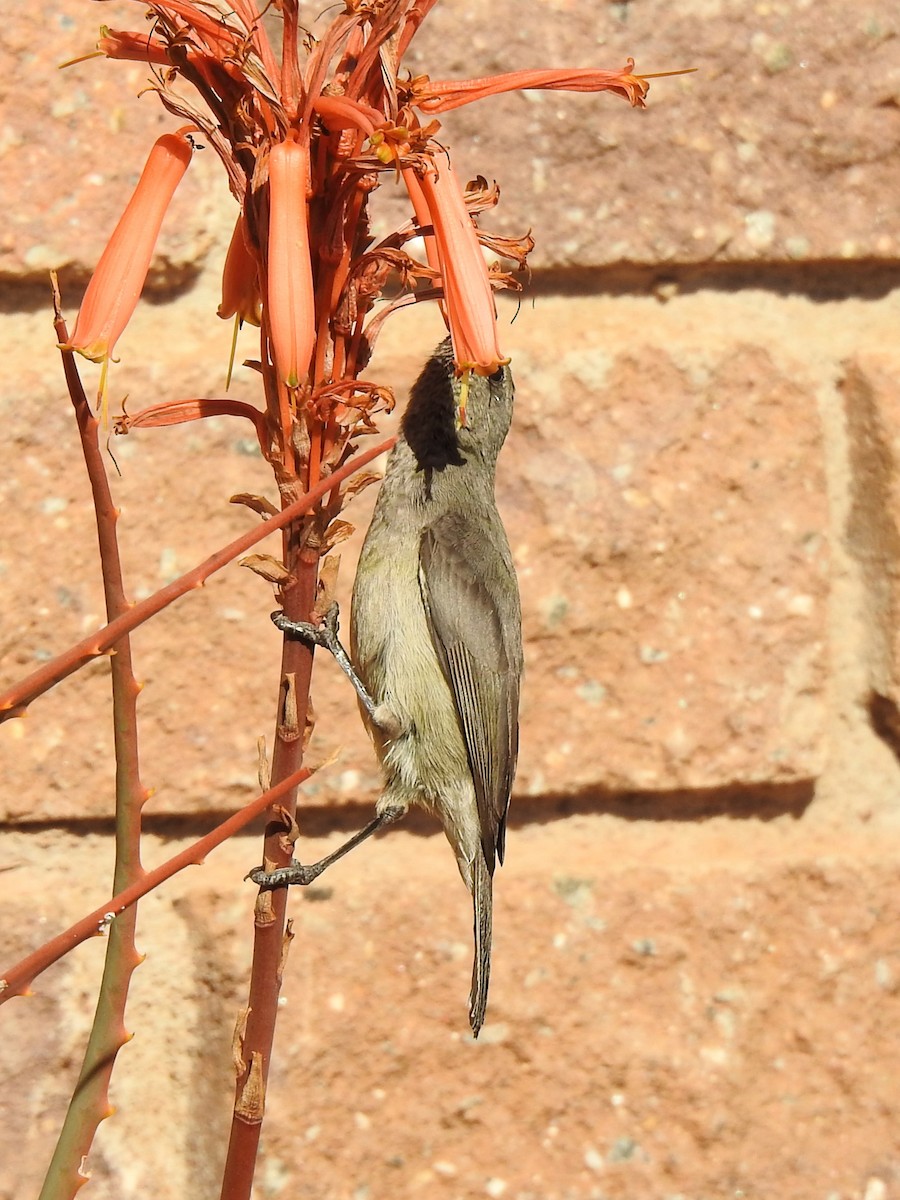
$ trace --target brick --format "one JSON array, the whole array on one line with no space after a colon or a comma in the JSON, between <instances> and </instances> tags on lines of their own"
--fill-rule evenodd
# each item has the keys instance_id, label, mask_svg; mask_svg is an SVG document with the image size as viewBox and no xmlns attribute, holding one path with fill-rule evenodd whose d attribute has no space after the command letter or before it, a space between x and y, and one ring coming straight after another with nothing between
<instances>
[{"instance_id":1,"label":"brick","mask_svg":"<svg viewBox=\"0 0 900 1200\"><path fill-rule=\"evenodd\" d=\"M895 49L900 13L889 0L850 9L842 0L787 0L758 6L735 0L674 6L664 0L588 5L564 3L522 6L510 0L475 7L463 0L437 6L422 29L410 63L435 77L475 76L541 65L620 67L630 55L645 72L697 67L695 75L652 81L647 112L633 112L619 98L546 92L501 97L446 115L446 133L464 172L495 176L504 188L499 214L484 220L510 231L530 225L538 235L535 269L613 268L649 266L664 278L666 266L749 262L790 264L819 259L897 260L900 245L889 198L900 187L900 84Z\"/></svg>"},{"instance_id":2,"label":"brick","mask_svg":"<svg viewBox=\"0 0 900 1200\"><path fill-rule=\"evenodd\" d=\"M528 645L521 788L532 793L728 787L815 778L822 766L828 582L827 515L820 431L813 394L788 379L761 348L727 351L706 374L679 369L663 349L635 349L607 360L598 344L564 351L555 370L544 361L526 370L504 492L522 586Z\"/></svg>"},{"instance_id":3,"label":"brick","mask_svg":"<svg viewBox=\"0 0 900 1200\"><path fill-rule=\"evenodd\" d=\"M507 864L496 876L495 952L489 1018L477 1045L467 1033L465 1004L472 952L470 904L443 836L423 837L398 828L356 852L308 892L290 897L295 936L286 965L257 1184L295 1197L352 1196L482 1195L489 1178L506 1182L506 1194L554 1197L721 1196L723 1179L749 1196L858 1196L870 1178L896 1183L896 1032L900 1006L896 828L840 833L788 823L625 823L594 815L512 828ZM120 1053L111 1096L117 1112L103 1124L89 1163L96 1197L215 1195L218 1190L233 1088L230 1034L245 999L254 888L239 881L259 850L256 838L233 842L141 904L139 945L148 957L134 975L126 1026L137 1035ZM35 1195L77 1072L105 944L93 938L36 985L36 996L5 1006L4 1072L16 1084L0 1099L0 1195ZM2 967L11 941L29 948L92 905L111 849L99 838L43 840L19 834L6 842L19 870L0 873ZM53 888L36 886L22 903L23 878L55 871ZM147 842L152 861L181 849L181 839Z\"/></svg>"},{"instance_id":4,"label":"brick","mask_svg":"<svg viewBox=\"0 0 900 1200\"><path fill-rule=\"evenodd\" d=\"M514 428L501 460L499 494L520 574L527 645L518 794L607 797L611 794L809 785L824 765L828 559L823 454L815 396L758 348L710 344L692 332L687 349L651 350L592 308L547 303L525 334L511 336L518 386ZM145 783L155 789L149 813L231 809L256 792L256 737L272 734L279 638L269 624L271 589L251 574L232 566L139 632L135 638ZM92 512L67 408L35 391L28 403L7 407L11 469L5 481L8 546L29 546L26 558L7 553L3 586L8 629L3 679L11 681L102 623ZM139 599L247 528L249 514L225 502L237 491L273 492L259 456L247 456L243 424L218 421L137 434L113 445L124 474L114 481L130 592ZM113 766L106 705L108 667L100 661L35 703L27 720L0 725L0 742L9 771L2 804L8 820L110 816ZM312 688L318 719L313 758L340 752L340 761L309 783L303 794L311 805L372 803L381 778L349 688L330 660L319 658ZM172 316L147 307L135 319L142 334L114 377L135 408L156 391L145 358L166 337L170 395L217 394L224 357L195 340L196 316L185 317L183 341L172 335ZM439 336L433 314L410 334L398 327L378 370L402 392ZM343 549L342 596L346 614L358 547L375 495L371 492L346 513L360 531Z\"/></svg>"},{"instance_id":5,"label":"brick","mask_svg":"<svg viewBox=\"0 0 900 1200\"><path fill-rule=\"evenodd\" d=\"M645 72L697 66L697 74L652 82L648 111L636 113L617 97L542 92L499 97L446 115L442 121L461 174L495 177L504 189L501 207L484 222L501 233L533 228L539 240L532 267L545 273L605 267L611 284L634 268L651 268L658 278L677 266L751 263L793 265L819 260L895 264L900 250L889 202L900 184L900 110L894 48L900 25L896 6L885 0L850 11L841 0L788 0L759 7L735 0L674 10L665 0L585 5L522 6L505 0L487 6L444 0L423 24L407 63L411 71L439 77L468 77L542 65L620 67L630 54ZM91 61L59 73L56 64L93 46L99 17L83 0L63 0L49 22L41 10L23 7L10 24L0 66L18 84L5 103L4 183L9 195L38 196L41 203L11 206L0 250L0 276L41 281L52 265L80 279L92 268L138 176L153 138L176 124L152 95L134 98L150 77L138 64ZM149 285L168 290L192 278L210 247L209 226L232 205L220 166L210 149L196 157L163 230ZM375 208L374 228L383 230L409 214L389 184ZM133 29L142 18L137 5L107 4L101 15L110 24Z\"/></svg>"},{"instance_id":6,"label":"brick","mask_svg":"<svg viewBox=\"0 0 900 1200\"><path fill-rule=\"evenodd\" d=\"M900 387L897 382L896 362L887 356L868 355L846 362L841 386L847 423L851 477L851 501L847 524L847 546L860 565L863 587L862 611L866 630L864 647L870 706L876 723L896 747L900 729L900 635L897 617L900 606L898 567L900 560Z\"/></svg>"}]
</instances>

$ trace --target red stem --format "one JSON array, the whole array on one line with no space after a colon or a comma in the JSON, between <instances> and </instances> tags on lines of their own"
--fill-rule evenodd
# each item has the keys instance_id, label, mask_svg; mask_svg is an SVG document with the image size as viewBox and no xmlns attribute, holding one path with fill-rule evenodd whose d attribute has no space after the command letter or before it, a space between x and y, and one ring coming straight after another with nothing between
<instances>
[{"instance_id":1,"label":"red stem","mask_svg":"<svg viewBox=\"0 0 900 1200\"><path fill-rule=\"evenodd\" d=\"M243 1070L238 1073L232 1123L220 1196L222 1200L250 1200L265 1107L265 1091L271 1060L284 958L288 943L285 934L288 888L259 894L255 915L254 944L246 1025L242 1041ZM285 639L283 646L282 685L276 726L272 770L273 779L295 769L302 757L313 657L310 648L297 640ZM318 560L314 552L304 551L298 564L289 545L285 551L286 562L295 561L296 584L284 595L284 611L295 618L307 619L315 599ZM267 829L263 852L264 863L268 866L284 865L290 858L290 849L285 845L283 823L273 822ZM285 797L284 809L293 817L296 807L294 792Z\"/></svg>"}]
</instances>

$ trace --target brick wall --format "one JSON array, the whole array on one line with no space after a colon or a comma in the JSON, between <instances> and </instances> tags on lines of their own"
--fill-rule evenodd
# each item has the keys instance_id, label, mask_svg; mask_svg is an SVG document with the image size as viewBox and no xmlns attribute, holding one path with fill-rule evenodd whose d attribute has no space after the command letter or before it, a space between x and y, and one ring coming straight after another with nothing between
<instances>
[{"instance_id":1,"label":"brick wall","mask_svg":"<svg viewBox=\"0 0 900 1200\"><path fill-rule=\"evenodd\" d=\"M874 1200L900 1196L897 852L900 847L898 600L900 409L900 14L889 0L847 6L834 0L441 3L423 28L412 67L443 78L548 64L700 68L695 75L654 81L644 114L614 99L549 93L502 97L444 120L462 174L498 178L503 193L494 228L535 233L534 283L520 306L502 301L503 341L517 375L517 412L497 484L522 585L526 646L521 757L506 866L497 878L495 969L488 1023L477 1045L464 1032L471 915L447 845L426 821L413 819L348 860L294 904L296 922L259 1176L260 1197L508 1196L512 1200L761 1197ZM3 290L3 678L10 681L103 622L90 501L52 336L44 272L60 266L70 313L156 133L171 127L134 64L87 63L60 73L55 64L91 47L97 22L133 27L140 8L67 3L15 16L2 62L15 87L2 102L7 223L0 244ZM101 1197L216 1195L231 1094L229 1037L245 992L254 889L240 879L260 856L257 836L239 839L143 903L129 1024L140 1036L122 1053L113 1085L118 1114L100 1130L90 1194ZM270 590L235 565L136 634L148 827L147 862L154 863L256 793L256 739L272 730L278 663ZM108 889L113 773L106 664L99 660L1 728L3 964L101 902ZM250 513L226 502L232 493L274 491L246 429L223 419L116 440L116 492L130 593L139 599L248 527ZM221 394L231 331L213 316L232 207L211 152L197 156L164 230L149 295L122 341L112 389L134 408L172 397ZM82 947L1 1013L8 1034L0 1197L35 1193L79 1064L104 946ZM308 858L365 822L379 776L348 689L327 660L316 665L314 758L342 753L308 788ZM437 315L421 310L389 325L370 373L403 393L442 332ZM351 584L358 537L344 552L343 595ZM255 399L251 372L242 371L232 394ZM347 514L364 531L372 497ZM375 221L400 211L386 195Z\"/></svg>"}]
</instances>

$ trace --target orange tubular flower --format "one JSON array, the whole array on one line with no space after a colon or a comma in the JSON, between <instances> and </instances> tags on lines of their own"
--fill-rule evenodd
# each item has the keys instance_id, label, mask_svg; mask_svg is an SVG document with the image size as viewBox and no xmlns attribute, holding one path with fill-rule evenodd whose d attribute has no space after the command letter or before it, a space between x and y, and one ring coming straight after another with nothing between
<instances>
[{"instance_id":1,"label":"orange tubular flower","mask_svg":"<svg viewBox=\"0 0 900 1200\"><path fill-rule=\"evenodd\" d=\"M314 97L312 104L314 111L324 119L330 127L338 129L356 127L369 137L374 133L376 124L381 124L384 120L383 115L368 106L341 96L321 96Z\"/></svg>"},{"instance_id":2,"label":"orange tubular flower","mask_svg":"<svg viewBox=\"0 0 900 1200\"><path fill-rule=\"evenodd\" d=\"M252 420L262 452L266 455L269 448L265 413L248 403L224 398L189 398L152 405L132 415L125 413L115 421L114 430L116 434L126 434L137 428L171 426L212 416L237 416Z\"/></svg>"},{"instance_id":3,"label":"orange tubular flower","mask_svg":"<svg viewBox=\"0 0 900 1200\"><path fill-rule=\"evenodd\" d=\"M99 363L110 358L117 340L131 318L142 290L163 218L177 186L191 161L193 146L184 132L161 136L154 145L137 186L102 255L86 291L72 337L62 349L74 350Z\"/></svg>"},{"instance_id":4,"label":"orange tubular flower","mask_svg":"<svg viewBox=\"0 0 900 1200\"><path fill-rule=\"evenodd\" d=\"M309 147L296 141L285 141L272 146L269 158L270 202L267 263L268 277L268 315L276 365L280 378L290 388L297 388L307 375L315 339L314 291L310 251L307 194L309 178Z\"/></svg>"},{"instance_id":5,"label":"orange tubular flower","mask_svg":"<svg viewBox=\"0 0 900 1200\"><path fill-rule=\"evenodd\" d=\"M216 313L221 319L229 319L236 316L240 322L259 326L261 301L259 290L257 262L247 246L245 217L242 211L238 217L228 250L223 273L222 290L222 301Z\"/></svg>"},{"instance_id":6,"label":"orange tubular flower","mask_svg":"<svg viewBox=\"0 0 900 1200\"><path fill-rule=\"evenodd\" d=\"M431 113L444 112L485 97L515 90L562 90L580 92L610 91L628 100L633 107L645 107L645 98L650 86L646 79L660 77L656 74L642 76L634 74L634 60L629 58L621 71L580 68L566 70L546 69L522 70L495 76L465 80L432 81L426 77L413 81L411 102L424 111ZM669 75L689 73L685 71L673 71L660 74Z\"/></svg>"},{"instance_id":7,"label":"orange tubular flower","mask_svg":"<svg viewBox=\"0 0 900 1200\"><path fill-rule=\"evenodd\" d=\"M167 46L152 34L113 30L103 25L101 35L97 43L97 51L112 59L145 62L170 68L172 63Z\"/></svg>"},{"instance_id":8,"label":"orange tubular flower","mask_svg":"<svg viewBox=\"0 0 900 1200\"><path fill-rule=\"evenodd\" d=\"M159 6L168 14L174 14L186 22L188 27L205 47L208 53L224 62L229 55L236 55L240 50L241 37L238 32L225 21L207 12L204 7L189 0L166 0Z\"/></svg>"},{"instance_id":9,"label":"orange tubular flower","mask_svg":"<svg viewBox=\"0 0 900 1200\"><path fill-rule=\"evenodd\" d=\"M430 163L419 180L434 230L434 240L444 293L445 311L453 345L455 362L461 371L471 368L479 375L490 375L509 359L498 348L495 307L487 269L475 228L466 206L463 191L446 155L440 152Z\"/></svg>"}]
</instances>

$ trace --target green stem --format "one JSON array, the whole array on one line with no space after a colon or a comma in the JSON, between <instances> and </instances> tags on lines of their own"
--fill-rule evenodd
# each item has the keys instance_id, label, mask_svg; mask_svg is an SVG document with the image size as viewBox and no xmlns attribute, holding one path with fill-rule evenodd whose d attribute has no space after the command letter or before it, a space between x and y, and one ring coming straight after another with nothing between
<instances>
[{"instance_id":1,"label":"green stem","mask_svg":"<svg viewBox=\"0 0 900 1200\"><path fill-rule=\"evenodd\" d=\"M135 945L136 906L129 909L111 928L94 1019L82 1066L40 1194L40 1200L59 1200L74 1196L85 1181L83 1169L99 1123L110 1114L108 1088L118 1050L130 1039L124 1024L125 1007L132 973L140 961ZM147 794L140 781L136 700L139 688L133 674L130 641L127 633L114 644L111 663L114 739L116 762L116 816L114 892L122 890L142 875L140 856L141 810ZM94 503L107 616L111 622L130 608L125 594L116 530L118 518L99 446L99 424L90 410L71 352L63 352L63 362L70 396L73 403ZM55 329L61 345L69 340L61 313L58 291L54 280Z\"/></svg>"}]
</instances>

